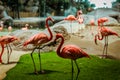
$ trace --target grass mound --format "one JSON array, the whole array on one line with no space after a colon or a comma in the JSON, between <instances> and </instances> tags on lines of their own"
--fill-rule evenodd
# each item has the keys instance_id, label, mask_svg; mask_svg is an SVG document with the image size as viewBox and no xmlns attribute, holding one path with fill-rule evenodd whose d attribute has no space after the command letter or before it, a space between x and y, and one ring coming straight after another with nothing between
<instances>
[{"instance_id":1,"label":"grass mound","mask_svg":"<svg viewBox=\"0 0 120 80\"><path fill-rule=\"evenodd\" d=\"M3 80L71 80L71 61L67 59L60 58L55 52L51 52L47 53L41 54L42 62L42 68L47 72L44 74L35 75L33 72L34 70L33 64L31 59L30 54L26 54L21 57L19 62L18 63L14 68L7 72L7 77ZM119 80L120 78L120 62L119 60L105 59L101 59L95 56L91 56L91 59L85 58L78 59L77 62L81 71L80 70L79 80ZM37 69L39 72L39 65L38 58L38 54L34 53L35 62L36 62ZM75 69L76 71L76 66Z\"/></svg>"}]
</instances>

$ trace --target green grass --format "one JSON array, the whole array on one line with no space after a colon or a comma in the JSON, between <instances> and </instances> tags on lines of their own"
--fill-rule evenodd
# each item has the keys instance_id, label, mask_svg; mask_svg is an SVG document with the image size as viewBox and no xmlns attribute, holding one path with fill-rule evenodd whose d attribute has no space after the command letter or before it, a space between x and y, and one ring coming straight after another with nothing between
<instances>
[{"instance_id":1,"label":"green grass","mask_svg":"<svg viewBox=\"0 0 120 80\"><path fill-rule=\"evenodd\" d=\"M42 60L42 66L45 71L46 69L46 74L41 74L37 75L33 74L34 68L33 69L33 64L31 59L30 54L26 54L21 57L19 62L18 63L14 68L7 72L7 77L3 80L71 80L71 62L70 60L61 58L57 56L55 52L51 52L47 53L41 54ZM91 59L85 58L78 59L77 61L81 71L79 76L79 80L119 80L120 78L120 62L119 60L105 59L101 59L95 56L91 56ZM39 65L37 56L39 55L35 54L34 53L34 57L37 65L37 69L39 70ZM75 69L76 71L76 66Z\"/></svg>"}]
</instances>

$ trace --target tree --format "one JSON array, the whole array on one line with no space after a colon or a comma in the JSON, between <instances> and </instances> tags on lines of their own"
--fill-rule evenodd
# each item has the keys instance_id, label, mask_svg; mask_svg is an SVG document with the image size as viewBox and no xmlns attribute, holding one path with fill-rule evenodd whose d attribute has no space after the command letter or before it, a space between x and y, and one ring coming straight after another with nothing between
<instances>
[{"instance_id":1,"label":"tree","mask_svg":"<svg viewBox=\"0 0 120 80\"><path fill-rule=\"evenodd\" d=\"M116 0L116 1L112 3L112 8L120 12L120 0Z\"/></svg>"}]
</instances>

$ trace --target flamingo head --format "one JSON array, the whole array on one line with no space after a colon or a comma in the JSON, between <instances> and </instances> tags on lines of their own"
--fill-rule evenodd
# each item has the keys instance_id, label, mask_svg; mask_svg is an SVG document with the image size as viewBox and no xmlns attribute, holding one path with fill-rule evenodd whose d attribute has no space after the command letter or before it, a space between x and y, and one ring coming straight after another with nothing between
<instances>
[{"instance_id":1,"label":"flamingo head","mask_svg":"<svg viewBox=\"0 0 120 80\"><path fill-rule=\"evenodd\" d=\"M53 18L49 16L50 17L47 17L46 21L50 20L50 21L54 22L54 19Z\"/></svg>"},{"instance_id":2,"label":"flamingo head","mask_svg":"<svg viewBox=\"0 0 120 80\"><path fill-rule=\"evenodd\" d=\"M81 15L82 13L82 11L80 9L77 13L77 15Z\"/></svg>"},{"instance_id":3,"label":"flamingo head","mask_svg":"<svg viewBox=\"0 0 120 80\"><path fill-rule=\"evenodd\" d=\"M58 39L59 38L64 36L60 33L57 33L56 35L56 39Z\"/></svg>"},{"instance_id":4,"label":"flamingo head","mask_svg":"<svg viewBox=\"0 0 120 80\"><path fill-rule=\"evenodd\" d=\"M54 43L58 43L56 42L58 38L62 37L63 39L63 35L59 33L57 33L55 39L54 38Z\"/></svg>"}]
</instances>

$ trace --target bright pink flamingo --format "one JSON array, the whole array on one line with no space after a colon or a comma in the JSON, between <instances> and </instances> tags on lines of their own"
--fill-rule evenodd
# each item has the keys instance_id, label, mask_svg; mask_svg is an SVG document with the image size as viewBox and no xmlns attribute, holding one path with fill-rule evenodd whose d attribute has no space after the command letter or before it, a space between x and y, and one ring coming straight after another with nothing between
<instances>
[{"instance_id":1,"label":"bright pink flamingo","mask_svg":"<svg viewBox=\"0 0 120 80\"><path fill-rule=\"evenodd\" d=\"M70 23L71 31L72 34L72 22L76 20L77 20L74 15L68 15L64 20L70 21L71 25Z\"/></svg>"},{"instance_id":2,"label":"bright pink flamingo","mask_svg":"<svg viewBox=\"0 0 120 80\"><path fill-rule=\"evenodd\" d=\"M106 18L101 18L103 19L99 19L98 21L99 25L98 23L99 28L99 32L95 35L95 44L97 44L97 38L99 40L103 40L105 37L105 41L103 50L103 54L102 58L105 57L106 59L107 55L108 43L108 36L113 35L117 36L118 37L120 36L115 32L103 26L103 23L109 20ZM101 22L101 26L100 24ZM101 35L101 39L100 37Z\"/></svg>"},{"instance_id":3,"label":"bright pink flamingo","mask_svg":"<svg viewBox=\"0 0 120 80\"><path fill-rule=\"evenodd\" d=\"M82 57L87 57L90 58L90 56L80 48L74 45L67 45L63 47L63 49L62 46L64 44L64 38L63 38L62 34L59 34L60 33L56 34L56 38L55 38L55 41L60 38L61 39L61 41L57 49L57 54L59 57L65 58L65 59L71 59L71 64L72 64L72 76L71 77L72 77L72 80L73 80L73 72L74 72L73 61L76 64L78 72L77 72L76 80L78 79L78 75L79 75L80 70L76 61L76 59L82 58ZM62 49L61 48L62 48Z\"/></svg>"},{"instance_id":4,"label":"bright pink flamingo","mask_svg":"<svg viewBox=\"0 0 120 80\"><path fill-rule=\"evenodd\" d=\"M16 40L20 40L16 37L14 36L3 36L1 37L0 38L0 42L2 49L0 56L0 63L4 63L2 61L2 57L4 50L5 47L4 46L6 45L8 53L8 59L7 63L9 63L10 56L12 52L12 47L11 49L10 43L11 43ZM10 49L10 50L9 51L9 49Z\"/></svg>"},{"instance_id":5,"label":"bright pink flamingo","mask_svg":"<svg viewBox=\"0 0 120 80\"><path fill-rule=\"evenodd\" d=\"M48 42L52 40L53 36L53 35L49 27L48 22L49 21L53 21L51 22L55 21L50 17L47 17L46 22L46 28L47 28L50 35L50 38L47 34L43 33L40 33L33 36L31 38L24 42L23 46L27 46L28 44L32 44L36 46L31 53L31 57L33 62L34 68L35 73L38 74L38 73L36 69L35 63L33 57L33 53L35 49L37 49L43 44ZM43 73L45 72L42 70L41 63L40 50L39 48L39 54L38 53L39 57L40 67L40 72Z\"/></svg>"}]
</instances>

